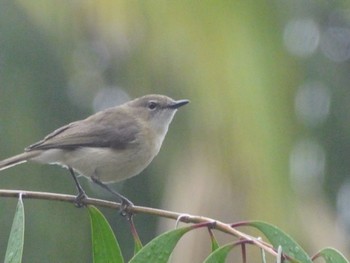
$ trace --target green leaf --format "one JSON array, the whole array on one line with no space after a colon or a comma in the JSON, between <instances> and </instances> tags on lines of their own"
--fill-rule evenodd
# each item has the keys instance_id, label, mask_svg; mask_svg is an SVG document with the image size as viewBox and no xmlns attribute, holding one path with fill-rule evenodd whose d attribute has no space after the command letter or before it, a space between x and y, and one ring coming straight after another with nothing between
<instances>
[{"instance_id":1,"label":"green leaf","mask_svg":"<svg viewBox=\"0 0 350 263\"><path fill-rule=\"evenodd\" d=\"M318 252L314 258L315 259L318 257L323 257L326 263L349 263L349 262L342 254L342 253L337 250L333 248L325 248Z\"/></svg>"},{"instance_id":2,"label":"green leaf","mask_svg":"<svg viewBox=\"0 0 350 263\"><path fill-rule=\"evenodd\" d=\"M231 243L220 247L213 252L207 257L203 263L225 263L226 261L226 259L229 253L237 244L238 243Z\"/></svg>"},{"instance_id":3,"label":"green leaf","mask_svg":"<svg viewBox=\"0 0 350 263\"><path fill-rule=\"evenodd\" d=\"M298 261L304 263L312 263L311 259L299 244L298 244L287 234L282 231L278 228L270 224L264 222L258 221L253 221L243 224L255 227L261 231L267 238L271 243L276 250L280 245L282 248L283 254L287 255L293 259L292 262Z\"/></svg>"},{"instance_id":4,"label":"green leaf","mask_svg":"<svg viewBox=\"0 0 350 263\"><path fill-rule=\"evenodd\" d=\"M90 215L92 234L93 258L93 263L104 263L109 262L118 263L122 263L124 262L119 245L113 232L105 217L103 215L96 207L92 206L88 206L89 215Z\"/></svg>"},{"instance_id":5,"label":"green leaf","mask_svg":"<svg viewBox=\"0 0 350 263\"><path fill-rule=\"evenodd\" d=\"M180 238L186 233L194 227L190 226L189 227L185 227L177 229L164 233L152 240L145 246L131 259L129 263L142 263L146 262L159 263L166 263Z\"/></svg>"},{"instance_id":6,"label":"green leaf","mask_svg":"<svg viewBox=\"0 0 350 263\"><path fill-rule=\"evenodd\" d=\"M8 243L4 262L7 263L20 263L22 260L24 240L24 232L25 224L24 226L25 221L24 208L21 196L18 200L17 206L14 218L12 225L9 239Z\"/></svg>"}]
</instances>

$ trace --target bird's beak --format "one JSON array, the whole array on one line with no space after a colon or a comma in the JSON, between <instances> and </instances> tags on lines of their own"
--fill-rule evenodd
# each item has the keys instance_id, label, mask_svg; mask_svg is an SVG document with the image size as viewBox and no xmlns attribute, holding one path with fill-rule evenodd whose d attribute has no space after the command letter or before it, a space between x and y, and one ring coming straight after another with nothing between
<instances>
[{"instance_id":1,"label":"bird's beak","mask_svg":"<svg viewBox=\"0 0 350 263\"><path fill-rule=\"evenodd\" d=\"M175 101L171 104L170 103L169 108L174 109L176 109L189 103L191 101L184 99L183 100L179 100Z\"/></svg>"}]
</instances>

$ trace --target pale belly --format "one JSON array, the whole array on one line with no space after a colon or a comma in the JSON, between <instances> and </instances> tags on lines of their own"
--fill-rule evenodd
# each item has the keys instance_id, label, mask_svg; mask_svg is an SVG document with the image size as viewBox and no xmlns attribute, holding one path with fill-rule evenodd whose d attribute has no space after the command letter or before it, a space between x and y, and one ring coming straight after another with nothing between
<instances>
[{"instance_id":1,"label":"pale belly","mask_svg":"<svg viewBox=\"0 0 350 263\"><path fill-rule=\"evenodd\" d=\"M57 149L46 150L41 155L31 160L43 163L57 164L74 168L80 174L87 177L91 177L93 176L105 183L117 182L129 178L138 174L145 169L157 154L160 149L156 149L153 151L145 151L145 147L121 150L115 150L108 148L95 148L85 147L70 151Z\"/></svg>"}]
</instances>

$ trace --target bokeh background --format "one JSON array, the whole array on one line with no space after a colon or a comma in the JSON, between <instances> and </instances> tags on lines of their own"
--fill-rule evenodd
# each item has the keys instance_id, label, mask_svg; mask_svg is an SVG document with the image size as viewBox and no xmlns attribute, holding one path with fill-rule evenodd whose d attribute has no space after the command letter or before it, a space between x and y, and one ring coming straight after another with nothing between
<instances>
[{"instance_id":1,"label":"bokeh background","mask_svg":"<svg viewBox=\"0 0 350 263\"><path fill-rule=\"evenodd\" d=\"M78 1L17 0L0 2L0 159L16 154L51 131L69 122L83 118L103 108L119 104L132 98L151 93L166 94L176 99L187 98L192 102L177 113L159 155L142 175L113 186L137 204L211 217L227 222L255 219L267 221L280 227L294 237L312 255L325 246L335 247L349 257L350 253L350 11L349 2L343 1L291 0L249 1L94 1L90 0ZM80 262L92 262L88 212L65 203L25 199L26 222L24 262ZM58 167L25 164L0 173L0 184L2 189L21 189L75 194L74 184L68 172ZM207 232L198 231L187 235L174 252L173 262L201 262L211 250ZM158 234L175 226L173 221L138 214L135 219L142 241L146 243ZM0 198L0 259L4 257L8 237L17 200ZM127 223L115 211L103 210L116 233L126 259L132 256L133 244ZM82 183L90 196L111 199L109 195L82 178ZM247 253L258 254L257 248L249 248ZM230 239L219 234L220 242Z\"/></svg>"}]
</instances>

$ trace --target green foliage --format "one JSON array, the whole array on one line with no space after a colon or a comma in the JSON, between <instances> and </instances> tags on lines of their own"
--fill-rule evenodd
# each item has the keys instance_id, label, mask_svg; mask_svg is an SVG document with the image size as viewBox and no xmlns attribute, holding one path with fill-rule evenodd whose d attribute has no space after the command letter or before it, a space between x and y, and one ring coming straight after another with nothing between
<instances>
[{"instance_id":1,"label":"green foliage","mask_svg":"<svg viewBox=\"0 0 350 263\"><path fill-rule=\"evenodd\" d=\"M333 248L324 248L316 254L313 258L315 259L319 257L320 257L324 258L325 262L328 263L348 263L349 261L345 258L343 254L337 250Z\"/></svg>"},{"instance_id":2,"label":"green foliage","mask_svg":"<svg viewBox=\"0 0 350 263\"><path fill-rule=\"evenodd\" d=\"M143 247L139 238L131 217L130 221L132 233L135 244L135 255L128 263L142 263L146 262L159 263L167 263L175 247L179 241L188 231L203 227L208 227L212 246L212 253L205 259L204 263L224 263L232 249L240 245L247 243L254 245L258 240L245 234L237 241L220 246L215 238L211 229L213 226L212 222L208 222L196 224L166 232L150 241L147 245ZM321 250L314 256L310 258L300 245L293 240L290 236L275 226L261 221L249 221L231 225L231 227L246 226L250 226L256 228L262 232L271 243L271 245L263 242L259 244L261 248L271 252L272 246L276 252L280 246L282 249L282 257L285 258L285 262L290 262L311 263L317 258L322 257L326 263L350 263L339 251L332 248L326 248ZM94 206L87 207L90 216L92 243L93 263L100 263L111 262L116 263L124 263L124 261L119 245L111 227L106 219L100 211ZM24 239L24 206L21 198L19 198L12 226L7 248L4 262L9 263L20 263L22 259ZM242 249L243 261L245 261L245 249Z\"/></svg>"},{"instance_id":3,"label":"green foliage","mask_svg":"<svg viewBox=\"0 0 350 263\"><path fill-rule=\"evenodd\" d=\"M23 249L24 241L24 237L25 219L23 202L21 196L18 200L17 206L9 238L7 248L4 262L7 263L20 263L22 260Z\"/></svg>"},{"instance_id":4,"label":"green foliage","mask_svg":"<svg viewBox=\"0 0 350 263\"><path fill-rule=\"evenodd\" d=\"M225 263L225 261L229 253L237 244L235 243L229 243L219 248L214 251L205 259L204 263Z\"/></svg>"},{"instance_id":5,"label":"green foliage","mask_svg":"<svg viewBox=\"0 0 350 263\"><path fill-rule=\"evenodd\" d=\"M173 230L165 233L157 237L151 241L142 249L131 259L130 263L142 263L146 262L159 263L164 263L168 262L168 260L177 243L182 236L194 227L186 227Z\"/></svg>"},{"instance_id":6,"label":"green foliage","mask_svg":"<svg viewBox=\"0 0 350 263\"><path fill-rule=\"evenodd\" d=\"M289 235L285 233L277 227L267 223L259 221L253 221L245 223L245 225L252 226L260 230L266 236L276 250L281 245L283 253L291 258L290 261L295 262L312 263L311 259L298 243L293 240Z\"/></svg>"},{"instance_id":7,"label":"green foliage","mask_svg":"<svg viewBox=\"0 0 350 263\"><path fill-rule=\"evenodd\" d=\"M96 207L92 206L88 206L88 209L91 221L92 239L93 255L93 259L94 263L104 263L109 262L118 263L122 263L124 262L119 245L113 232L105 217L103 215Z\"/></svg>"}]
</instances>

